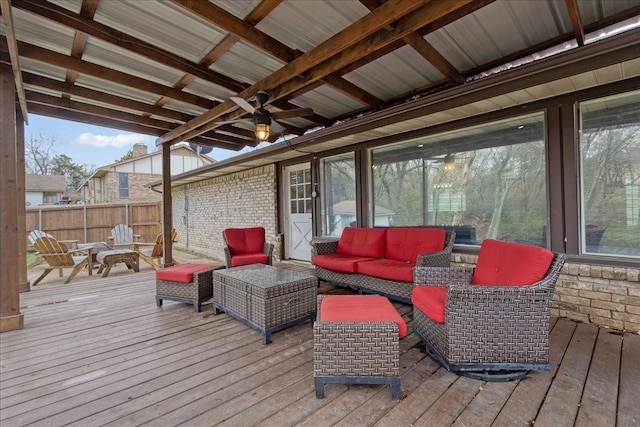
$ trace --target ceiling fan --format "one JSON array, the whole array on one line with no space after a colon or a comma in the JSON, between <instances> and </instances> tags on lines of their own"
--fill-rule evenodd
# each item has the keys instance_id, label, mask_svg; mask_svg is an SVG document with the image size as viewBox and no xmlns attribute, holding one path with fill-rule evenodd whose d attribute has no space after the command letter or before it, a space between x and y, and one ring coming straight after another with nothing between
<instances>
[{"instance_id":1,"label":"ceiling fan","mask_svg":"<svg viewBox=\"0 0 640 427\"><path fill-rule=\"evenodd\" d=\"M239 97L231 97L231 100L244 110L252 114L252 121L255 127L255 133L257 141L264 141L268 140L272 129L278 133L286 129L276 121L276 120L297 117L308 116L314 114L312 108L297 108L275 112L271 112L264 107L268 100L270 95L264 91L258 91L254 97L259 106L255 108L244 99Z\"/></svg>"}]
</instances>

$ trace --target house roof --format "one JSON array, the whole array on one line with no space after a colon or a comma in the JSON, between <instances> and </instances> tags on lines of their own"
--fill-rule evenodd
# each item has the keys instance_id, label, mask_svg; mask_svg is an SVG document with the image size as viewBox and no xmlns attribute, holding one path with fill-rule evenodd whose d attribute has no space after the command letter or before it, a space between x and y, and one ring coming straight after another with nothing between
<instances>
[{"instance_id":1,"label":"house roof","mask_svg":"<svg viewBox=\"0 0 640 427\"><path fill-rule=\"evenodd\" d=\"M523 63L534 62L562 50L583 52L607 37L624 37L624 30L638 25L639 0L526 1L460 0L435 1L371 0L308 1L282 0L142 1L71 0L67 1L13 0L2 4L3 23L1 27L0 56L21 72L15 78L23 111L159 136L158 143L172 143L185 140L232 150L255 145L251 121L235 122L250 117L231 97L252 101L258 89L270 93L268 108L274 113L302 107L313 109L314 115L282 119L287 134L303 143L319 131L344 135L332 144L337 147L358 129L347 126L367 116L379 117L382 125L359 133L358 139L382 137L434 122L438 118L405 120L407 126L396 128L383 122L412 102L433 98L434 94L467 87ZM567 77L526 95L534 99L545 96L544 91L562 92L583 83ZM506 108L513 99L496 99L490 107L471 97L470 106L458 105L459 110ZM624 74L640 68L636 59L622 60ZM460 111L447 111L454 118Z\"/></svg>"},{"instance_id":2,"label":"house roof","mask_svg":"<svg viewBox=\"0 0 640 427\"><path fill-rule=\"evenodd\" d=\"M25 188L26 192L47 192L64 193L66 189L65 175L48 175L26 174L25 179Z\"/></svg>"}]
</instances>

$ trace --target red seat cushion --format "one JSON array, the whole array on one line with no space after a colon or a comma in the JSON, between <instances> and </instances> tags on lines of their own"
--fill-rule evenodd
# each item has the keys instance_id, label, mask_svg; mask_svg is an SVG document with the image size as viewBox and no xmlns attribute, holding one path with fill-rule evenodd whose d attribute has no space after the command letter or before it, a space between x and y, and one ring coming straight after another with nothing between
<instances>
[{"instance_id":1,"label":"red seat cushion","mask_svg":"<svg viewBox=\"0 0 640 427\"><path fill-rule=\"evenodd\" d=\"M357 265L357 272L361 274L394 281L413 282L413 268L417 265L413 262L406 262L388 259L375 259L377 260L372 260L360 262Z\"/></svg>"},{"instance_id":2,"label":"red seat cushion","mask_svg":"<svg viewBox=\"0 0 640 427\"><path fill-rule=\"evenodd\" d=\"M177 282L188 283L193 282L193 275L198 272L214 268L216 264L187 263L158 270L156 273L156 279L161 280Z\"/></svg>"},{"instance_id":3,"label":"red seat cushion","mask_svg":"<svg viewBox=\"0 0 640 427\"><path fill-rule=\"evenodd\" d=\"M259 253L263 251L263 247L265 240L265 229L262 227L253 227L249 228L229 228L224 230L223 233L225 241L232 255L232 256L239 255Z\"/></svg>"},{"instance_id":4,"label":"red seat cushion","mask_svg":"<svg viewBox=\"0 0 640 427\"><path fill-rule=\"evenodd\" d=\"M383 256L386 239L386 229L360 228L352 227L348 227L343 230L337 246L336 253L347 255L357 256L371 258L380 258Z\"/></svg>"},{"instance_id":5,"label":"red seat cushion","mask_svg":"<svg viewBox=\"0 0 640 427\"><path fill-rule=\"evenodd\" d=\"M443 229L433 228L389 228L387 231L384 258L401 261L407 261L415 263L419 254L436 252L443 250L447 232Z\"/></svg>"},{"instance_id":6,"label":"red seat cushion","mask_svg":"<svg viewBox=\"0 0 640 427\"><path fill-rule=\"evenodd\" d=\"M261 252L257 253L238 255L232 256L231 261L231 266L234 267L252 264L269 264L269 256Z\"/></svg>"},{"instance_id":7,"label":"red seat cushion","mask_svg":"<svg viewBox=\"0 0 640 427\"><path fill-rule=\"evenodd\" d=\"M357 273L357 264L362 261L367 261L372 259L370 258L338 254L326 254L324 255L315 255L313 258L313 264L320 267L330 270L342 273Z\"/></svg>"},{"instance_id":8,"label":"red seat cushion","mask_svg":"<svg viewBox=\"0 0 640 427\"><path fill-rule=\"evenodd\" d=\"M418 286L413 289L411 298L412 304L429 318L435 322L443 324L445 320L445 307L447 292L447 288L443 287L429 286Z\"/></svg>"},{"instance_id":9,"label":"red seat cushion","mask_svg":"<svg viewBox=\"0 0 640 427\"><path fill-rule=\"evenodd\" d=\"M323 297L320 308L319 317L320 321L325 322L394 322L398 325L400 337L404 337L407 333L407 327L406 323L394 307L386 297L371 295L329 295Z\"/></svg>"},{"instance_id":10,"label":"red seat cushion","mask_svg":"<svg viewBox=\"0 0 640 427\"><path fill-rule=\"evenodd\" d=\"M471 284L509 286L524 286L533 284L541 280L549 269L554 256L553 252L541 247L488 239L482 243Z\"/></svg>"}]
</instances>

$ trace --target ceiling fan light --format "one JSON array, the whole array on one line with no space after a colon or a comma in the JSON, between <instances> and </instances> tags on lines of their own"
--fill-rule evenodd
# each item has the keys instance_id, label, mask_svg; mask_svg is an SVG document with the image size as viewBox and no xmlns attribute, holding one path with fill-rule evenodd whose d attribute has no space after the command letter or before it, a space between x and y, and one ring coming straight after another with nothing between
<instances>
[{"instance_id":1,"label":"ceiling fan light","mask_svg":"<svg viewBox=\"0 0 640 427\"><path fill-rule=\"evenodd\" d=\"M453 155L450 154L445 156L444 161L444 170L447 171L451 171L455 169L455 159Z\"/></svg>"},{"instance_id":2,"label":"ceiling fan light","mask_svg":"<svg viewBox=\"0 0 640 427\"><path fill-rule=\"evenodd\" d=\"M255 127L255 131L256 139L259 141L267 141L270 135L270 128L269 124L256 123Z\"/></svg>"}]
</instances>

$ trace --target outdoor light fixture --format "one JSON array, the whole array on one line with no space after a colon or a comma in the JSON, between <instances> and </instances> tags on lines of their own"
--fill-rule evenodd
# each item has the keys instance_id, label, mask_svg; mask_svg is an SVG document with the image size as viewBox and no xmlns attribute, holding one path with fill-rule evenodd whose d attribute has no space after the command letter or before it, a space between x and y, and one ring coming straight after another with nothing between
<instances>
[{"instance_id":1,"label":"outdoor light fixture","mask_svg":"<svg viewBox=\"0 0 640 427\"><path fill-rule=\"evenodd\" d=\"M455 159L453 155L449 154L445 156L444 161L444 170L447 171L451 171L455 169Z\"/></svg>"},{"instance_id":2,"label":"outdoor light fixture","mask_svg":"<svg viewBox=\"0 0 640 427\"><path fill-rule=\"evenodd\" d=\"M271 119L269 115L268 111L264 110L264 115L262 111L258 111L264 109L258 109L254 115L253 119L255 126L255 133L257 141L265 141L269 139L270 133L270 129Z\"/></svg>"}]
</instances>

